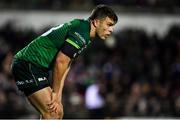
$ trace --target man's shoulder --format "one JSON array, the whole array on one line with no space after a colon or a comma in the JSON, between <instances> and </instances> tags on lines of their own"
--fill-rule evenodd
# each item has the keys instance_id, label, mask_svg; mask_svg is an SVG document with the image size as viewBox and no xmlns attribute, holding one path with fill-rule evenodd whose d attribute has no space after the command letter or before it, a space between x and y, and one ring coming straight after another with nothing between
<instances>
[{"instance_id":1,"label":"man's shoulder","mask_svg":"<svg viewBox=\"0 0 180 120\"><path fill-rule=\"evenodd\" d=\"M87 20L83 19L75 19L74 22L78 22L78 26L77 26L73 28L69 31L68 35L72 37L76 40L77 40L78 43L82 45L79 46L82 46L89 43L90 37L89 33L90 29L89 22Z\"/></svg>"},{"instance_id":2,"label":"man's shoulder","mask_svg":"<svg viewBox=\"0 0 180 120\"><path fill-rule=\"evenodd\" d=\"M88 20L84 19L74 19L72 20L67 24L72 25L73 28L80 28L85 25L88 24Z\"/></svg>"}]
</instances>

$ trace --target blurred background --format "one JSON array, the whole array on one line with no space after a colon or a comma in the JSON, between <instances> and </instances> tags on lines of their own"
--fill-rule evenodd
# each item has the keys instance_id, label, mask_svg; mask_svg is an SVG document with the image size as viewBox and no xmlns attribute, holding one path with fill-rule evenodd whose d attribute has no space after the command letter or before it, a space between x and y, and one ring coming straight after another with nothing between
<instances>
[{"instance_id":1,"label":"blurred background","mask_svg":"<svg viewBox=\"0 0 180 120\"><path fill-rule=\"evenodd\" d=\"M53 26L77 18L87 18L90 14L92 9L99 4L106 4L111 6L118 14L119 20L115 28L114 34L104 43L97 39L91 45L73 64L65 83L63 94L64 114L64 118L88 118L86 119L95 118L146 118L180 118L180 0L1 0L0 3L0 118L40 118L35 109L29 104L22 94L18 92L10 70L11 61L14 54L35 38Z\"/></svg>"}]
</instances>

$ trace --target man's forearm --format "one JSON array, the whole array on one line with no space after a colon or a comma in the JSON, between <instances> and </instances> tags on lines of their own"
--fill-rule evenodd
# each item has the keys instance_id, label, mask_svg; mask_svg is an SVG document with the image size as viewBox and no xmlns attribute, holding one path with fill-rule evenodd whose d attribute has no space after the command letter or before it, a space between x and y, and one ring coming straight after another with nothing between
<instances>
[{"instance_id":1,"label":"man's forearm","mask_svg":"<svg viewBox=\"0 0 180 120\"><path fill-rule=\"evenodd\" d=\"M62 96L61 95L63 90L64 84L64 82L70 69L70 67L68 67L65 72L61 80L60 87L59 91L58 96L60 96L60 101Z\"/></svg>"},{"instance_id":2,"label":"man's forearm","mask_svg":"<svg viewBox=\"0 0 180 120\"><path fill-rule=\"evenodd\" d=\"M54 91L57 95L61 94L62 88L64 84L64 80L62 79L65 79L66 75L64 74L68 74L66 72L68 69L68 65L61 63L59 63L54 66L53 75L53 87L52 85L53 93Z\"/></svg>"}]
</instances>

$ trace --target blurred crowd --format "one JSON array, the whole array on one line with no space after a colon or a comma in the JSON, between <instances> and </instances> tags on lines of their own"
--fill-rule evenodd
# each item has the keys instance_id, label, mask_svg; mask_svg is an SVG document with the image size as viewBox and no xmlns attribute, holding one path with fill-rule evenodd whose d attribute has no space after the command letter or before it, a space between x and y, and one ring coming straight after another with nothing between
<instances>
[{"instance_id":1,"label":"blurred crowd","mask_svg":"<svg viewBox=\"0 0 180 120\"><path fill-rule=\"evenodd\" d=\"M1 0L0 3L0 9L4 9L4 8L9 10L10 9L42 9L61 10L86 10L93 9L91 8L98 4L104 4L111 5L123 11L130 8L137 8L135 9L131 9L131 11L136 11L134 10L140 9L142 12L150 9L151 13L153 11L161 10L159 11L172 12L179 11L180 3L180 1L178 0L30 0L26 1L22 0Z\"/></svg>"},{"instance_id":2,"label":"blurred crowd","mask_svg":"<svg viewBox=\"0 0 180 120\"><path fill-rule=\"evenodd\" d=\"M168 32L164 37L160 38L155 33L152 35L147 34L145 30L133 28L126 28L114 34L114 45L108 46L97 38L85 52L74 62L65 82L63 93L64 118L118 118L126 116L131 117L172 117L176 118L180 117L180 33L180 25L172 25ZM37 33L32 29L20 30L22 29L16 29L11 22L9 22L0 28L0 118L39 118L38 113L31 106L24 97L24 95L17 90L10 69L12 57L16 52L26 45L33 39L45 31L46 27Z\"/></svg>"}]
</instances>

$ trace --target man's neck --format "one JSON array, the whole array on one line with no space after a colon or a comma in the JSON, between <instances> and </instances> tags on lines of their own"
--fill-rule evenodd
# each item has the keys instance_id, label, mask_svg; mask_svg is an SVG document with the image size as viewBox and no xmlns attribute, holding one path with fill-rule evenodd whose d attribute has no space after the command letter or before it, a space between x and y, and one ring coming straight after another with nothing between
<instances>
[{"instance_id":1,"label":"man's neck","mask_svg":"<svg viewBox=\"0 0 180 120\"><path fill-rule=\"evenodd\" d=\"M96 34L96 29L91 20L90 23L90 28L91 26L90 31L90 39L93 40L95 38Z\"/></svg>"}]
</instances>

